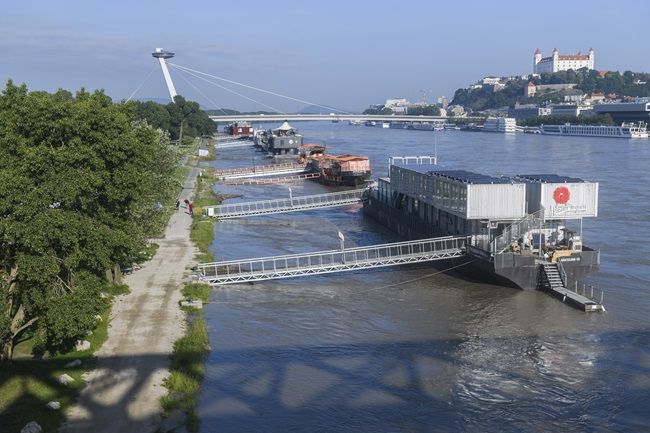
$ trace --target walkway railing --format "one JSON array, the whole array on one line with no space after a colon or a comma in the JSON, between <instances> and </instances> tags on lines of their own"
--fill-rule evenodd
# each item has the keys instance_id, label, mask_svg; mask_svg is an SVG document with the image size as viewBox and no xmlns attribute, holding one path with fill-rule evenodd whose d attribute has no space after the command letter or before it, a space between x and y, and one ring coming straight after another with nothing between
<instances>
[{"instance_id":1,"label":"walkway railing","mask_svg":"<svg viewBox=\"0 0 650 433\"><path fill-rule=\"evenodd\" d=\"M232 148L245 147L250 147L254 145L254 142L251 140L235 140L231 141L217 141L214 145L216 149Z\"/></svg>"},{"instance_id":2,"label":"walkway railing","mask_svg":"<svg viewBox=\"0 0 650 433\"><path fill-rule=\"evenodd\" d=\"M197 270L200 279L211 284L228 284L241 282L266 280L355 270L432 261L465 256L465 247L468 242L469 237L453 237L435 238L351 248L342 250L334 250L302 254L297 254L207 263L198 265Z\"/></svg>"},{"instance_id":3,"label":"walkway railing","mask_svg":"<svg viewBox=\"0 0 650 433\"><path fill-rule=\"evenodd\" d=\"M265 178L253 179L247 179L230 181L226 181L225 184L233 186L238 185L262 185L284 183L292 182L300 180L315 179L319 178L321 176L320 173L305 173L303 174L282 176L282 177Z\"/></svg>"},{"instance_id":4,"label":"walkway railing","mask_svg":"<svg viewBox=\"0 0 650 433\"><path fill-rule=\"evenodd\" d=\"M528 232L534 229L539 229L544 227L545 223L543 219L543 210L538 211L528 215L522 219L506 227L501 235L498 236L492 241L491 250L497 253L501 253L508 249L511 244Z\"/></svg>"},{"instance_id":5,"label":"walkway railing","mask_svg":"<svg viewBox=\"0 0 650 433\"><path fill-rule=\"evenodd\" d=\"M215 170L214 175L216 178L227 179L232 179L263 176L274 174L288 174L301 173L305 171L305 164L292 162L290 163L284 163L258 166L248 167L244 167L229 169Z\"/></svg>"},{"instance_id":6,"label":"walkway railing","mask_svg":"<svg viewBox=\"0 0 650 433\"><path fill-rule=\"evenodd\" d=\"M236 203L206 207L203 208L203 213L208 216L223 219L291 212L313 209L334 207L347 205L361 202L366 189L353 190L331 193L303 196L240 203Z\"/></svg>"}]
</instances>

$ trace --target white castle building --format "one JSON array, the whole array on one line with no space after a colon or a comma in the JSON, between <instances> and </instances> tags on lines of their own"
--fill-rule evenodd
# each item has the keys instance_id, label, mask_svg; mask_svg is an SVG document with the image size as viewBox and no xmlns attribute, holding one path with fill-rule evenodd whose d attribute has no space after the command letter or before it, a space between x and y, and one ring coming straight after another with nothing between
<instances>
[{"instance_id":1,"label":"white castle building","mask_svg":"<svg viewBox=\"0 0 650 433\"><path fill-rule=\"evenodd\" d=\"M543 58L541 52L538 47L534 54L534 74L546 73L550 73L572 69L575 70L586 67L590 70L594 70L594 51L592 47L586 56L580 53L568 55L560 55L557 49L553 50L552 56Z\"/></svg>"}]
</instances>

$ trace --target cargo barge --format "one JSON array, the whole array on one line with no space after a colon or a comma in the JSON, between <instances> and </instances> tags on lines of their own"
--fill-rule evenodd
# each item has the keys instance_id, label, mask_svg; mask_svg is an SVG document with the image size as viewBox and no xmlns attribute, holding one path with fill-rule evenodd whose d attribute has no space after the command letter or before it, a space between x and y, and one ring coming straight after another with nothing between
<instances>
[{"instance_id":1,"label":"cargo barge","mask_svg":"<svg viewBox=\"0 0 650 433\"><path fill-rule=\"evenodd\" d=\"M364 213L407 239L428 238L451 235L468 235L467 256L453 260L459 271L475 279L525 289L552 288L557 273L564 289L571 287L600 264L600 252L582 244L582 218L597 217L598 184L571 177L545 174L530 174L507 177L494 177L462 170L449 170L435 164L435 156L424 161L419 157L390 158L389 177L379 179L377 185L370 189L364 204ZM578 232L569 228L568 222L580 222Z\"/></svg>"}]
</instances>

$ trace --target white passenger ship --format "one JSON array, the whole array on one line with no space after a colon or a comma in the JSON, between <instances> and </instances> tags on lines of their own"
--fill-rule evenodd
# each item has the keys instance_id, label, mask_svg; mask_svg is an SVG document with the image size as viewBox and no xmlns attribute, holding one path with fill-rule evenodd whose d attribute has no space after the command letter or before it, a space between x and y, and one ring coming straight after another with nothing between
<instances>
[{"instance_id":1,"label":"white passenger ship","mask_svg":"<svg viewBox=\"0 0 650 433\"><path fill-rule=\"evenodd\" d=\"M647 125L642 121L637 124L631 123L624 123L619 126L589 125L574 125L570 124L558 125L542 125L541 130L542 134L552 135L575 136L612 137L610 138L648 138Z\"/></svg>"}]
</instances>

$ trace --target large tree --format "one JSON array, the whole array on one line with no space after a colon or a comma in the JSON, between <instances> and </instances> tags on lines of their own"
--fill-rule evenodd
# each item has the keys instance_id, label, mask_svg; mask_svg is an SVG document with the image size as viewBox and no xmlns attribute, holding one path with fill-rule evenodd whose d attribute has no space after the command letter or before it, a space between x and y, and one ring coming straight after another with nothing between
<instances>
[{"instance_id":1,"label":"large tree","mask_svg":"<svg viewBox=\"0 0 650 433\"><path fill-rule=\"evenodd\" d=\"M11 358L14 342L27 330L39 335L43 347L53 352L68 349L82 328L89 326L91 318L102 308L98 295L103 283L102 276L116 264L125 262L142 249L151 231L151 220L157 204L164 199L176 161L174 154L152 127L136 119L132 105L115 105L101 90L91 94L81 89L74 98L64 90L53 94L28 91L25 85L17 86L10 81L0 96L0 338L2 344L2 359Z\"/></svg>"}]
</instances>

